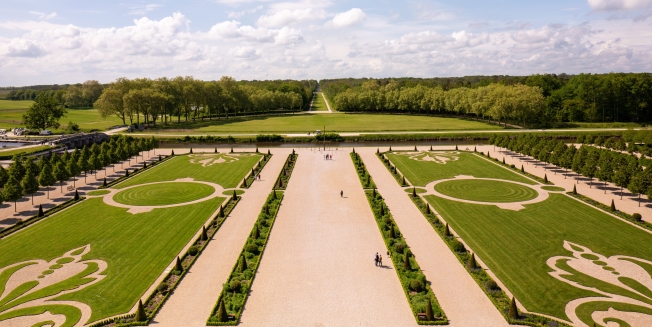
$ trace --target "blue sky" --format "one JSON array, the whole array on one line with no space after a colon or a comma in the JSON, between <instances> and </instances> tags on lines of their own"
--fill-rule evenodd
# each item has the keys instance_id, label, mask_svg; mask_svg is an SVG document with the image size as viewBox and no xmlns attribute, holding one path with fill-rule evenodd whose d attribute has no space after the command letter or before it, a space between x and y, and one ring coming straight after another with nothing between
<instances>
[{"instance_id":1,"label":"blue sky","mask_svg":"<svg viewBox=\"0 0 652 327\"><path fill-rule=\"evenodd\" d=\"M248 0L135 1L131 2L82 1L5 0L0 15L0 86L13 86L58 83L75 83L94 78L105 84L119 77L151 77L189 75L210 81L228 75L238 79L315 79L345 77L422 77L505 74L526 75L535 73L626 72L651 71L652 60L652 0L601 0L495 1L473 0L443 1L369 1L303 0L292 1Z\"/></svg>"}]
</instances>

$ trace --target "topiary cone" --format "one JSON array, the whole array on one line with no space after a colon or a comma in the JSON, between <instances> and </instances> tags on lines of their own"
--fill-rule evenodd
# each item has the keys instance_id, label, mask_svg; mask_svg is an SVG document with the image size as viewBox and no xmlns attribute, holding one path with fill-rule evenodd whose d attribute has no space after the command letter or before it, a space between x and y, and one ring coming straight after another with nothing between
<instances>
[{"instance_id":1,"label":"topiary cone","mask_svg":"<svg viewBox=\"0 0 652 327\"><path fill-rule=\"evenodd\" d=\"M142 300L139 300L138 307L136 312L135 319L136 321L141 322L146 321L147 317L145 312L144 307L142 303Z\"/></svg>"},{"instance_id":2,"label":"topiary cone","mask_svg":"<svg viewBox=\"0 0 652 327\"><path fill-rule=\"evenodd\" d=\"M505 157L503 157L503 161L502 159L503 164L505 164Z\"/></svg>"},{"instance_id":3,"label":"topiary cone","mask_svg":"<svg viewBox=\"0 0 652 327\"><path fill-rule=\"evenodd\" d=\"M201 240L204 241L208 240L208 237L207 232L205 226L202 226Z\"/></svg>"},{"instance_id":4,"label":"topiary cone","mask_svg":"<svg viewBox=\"0 0 652 327\"><path fill-rule=\"evenodd\" d=\"M433 321L434 319L434 315L432 307L431 299L428 296L428 301L426 307L426 316L428 321Z\"/></svg>"},{"instance_id":5,"label":"topiary cone","mask_svg":"<svg viewBox=\"0 0 652 327\"><path fill-rule=\"evenodd\" d=\"M180 258L177 256L175 264L175 266L174 270L180 273L183 271L183 266L182 266Z\"/></svg>"},{"instance_id":6,"label":"topiary cone","mask_svg":"<svg viewBox=\"0 0 652 327\"><path fill-rule=\"evenodd\" d=\"M445 227L444 236L446 237L450 237L451 235L451 234L448 223L446 223Z\"/></svg>"},{"instance_id":7,"label":"topiary cone","mask_svg":"<svg viewBox=\"0 0 652 327\"><path fill-rule=\"evenodd\" d=\"M43 217L44 215L43 209L41 204L39 204L39 208L38 212L37 217Z\"/></svg>"},{"instance_id":8,"label":"topiary cone","mask_svg":"<svg viewBox=\"0 0 652 327\"><path fill-rule=\"evenodd\" d=\"M406 185L405 178L406 177L402 176L402 185Z\"/></svg>"},{"instance_id":9,"label":"topiary cone","mask_svg":"<svg viewBox=\"0 0 652 327\"><path fill-rule=\"evenodd\" d=\"M381 217L384 216L385 212L384 214L384 205L381 203L379 214Z\"/></svg>"},{"instance_id":10,"label":"topiary cone","mask_svg":"<svg viewBox=\"0 0 652 327\"><path fill-rule=\"evenodd\" d=\"M259 150L257 146L255 152L258 153L259 153Z\"/></svg>"},{"instance_id":11,"label":"topiary cone","mask_svg":"<svg viewBox=\"0 0 652 327\"><path fill-rule=\"evenodd\" d=\"M234 153L233 147L231 147L230 153Z\"/></svg>"},{"instance_id":12,"label":"topiary cone","mask_svg":"<svg viewBox=\"0 0 652 327\"><path fill-rule=\"evenodd\" d=\"M431 214L431 211L429 207L429 204L427 204L426 207L426 212L427 214Z\"/></svg>"},{"instance_id":13,"label":"topiary cone","mask_svg":"<svg viewBox=\"0 0 652 327\"><path fill-rule=\"evenodd\" d=\"M430 151L433 151L432 144L430 147Z\"/></svg>"},{"instance_id":14,"label":"topiary cone","mask_svg":"<svg viewBox=\"0 0 652 327\"><path fill-rule=\"evenodd\" d=\"M455 148L456 152L458 150L458 146L456 144Z\"/></svg>"},{"instance_id":15,"label":"topiary cone","mask_svg":"<svg viewBox=\"0 0 652 327\"><path fill-rule=\"evenodd\" d=\"M220 209L218 213L218 217L223 218L224 216L223 207L224 206L220 205Z\"/></svg>"},{"instance_id":16,"label":"topiary cone","mask_svg":"<svg viewBox=\"0 0 652 327\"><path fill-rule=\"evenodd\" d=\"M376 189L374 188L373 187L372 196L373 197L375 198L376 196Z\"/></svg>"},{"instance_id":17,"label":"topiary cone","mask_svg":"<svg viewBox=\"0 0 652 327\"><path fill-rule=\"evenodd\" d=\"M522 164L521 171L522 172L524 173L525 172L524 167Z\"/></svg>"},{"instance_id":18,"label":"topiary cone","mask_svg":"<svg viewBox=\"0 0 652 327\"><path fill-rule=\"evenodd\" d=\"M377 148L377 152L375 153L379 154L380 152L379 153L379 148Z\"/></svg>"},{"instance_id":19,"label":"topiary cone","mask_svg":"<svg viewBox=\"0 0 652 327\"><path fill-rule=\"evenodd\" d=\"M407 270L410 270L411 268L409 257L409 252L408 254L407 250L404 256L403 268Z\"/></svg>"},{"instance_id":20,"label":"topiary cone","mask_svg":"<svg viewBox=\"0 0 652 327\"><path fill-rule=\"evenodd\" d=\"M516 302L514 297L513 296L510 305L510 307L508 313L508 318L513 319L518 319L519 317L518 308L517 310Z\"/></svg>"},{"instance_id":21,"label":"topiary cone","mask_svg":"<svg viewBox=\"0 0 652 327\"><path fill-rule=\"evenodd\" d=\"M220 299L220 303L218 309L217 316L217 320L220 322L227 322L228 320L228 318L224 302L224 298Z\"/></svg>"},{"instance_id":22,"label":"topiary cone","mask_svg":"<svg viewBox=\"0 0 652 327\"><path fill-rule=\"evenodd\" d=\"M215 146L214 151L214 153L217 153L217 150Z\"/></svg>"},{"instance_id":23,"label":"topiary cone","mask_svg":"<svg viewBox=\"0 0 652 327\"><path fill-rule=\"evenodd\" d=\"M473 252L471 256L471 257L467 265L467 267L471 270L479 269L478 268L477 263L475 259Z\"/></svg>"},{"instance_id":24,"label":"topiary cone","mask_svg":"<svg viewBox=\"0 0 652 327\"><path fill-rule=\"evenodd\" d=\"M247 187L247 183L246 179L247 178L243 179L243 184L242 182L243 187Z\"/></svg>"},{"instance_id":25,"label":"topiary cone","mask_svg":"<svg viewBox=\"0 0 652 327\"><path fill-rule=\"evenodd\" d=\"M486 157L491 158L490 156L490 153L488 150L487 155L488 156Z\"/></svg>"},{"instance_id":26,"label":"topiary cone","mask_svg":"<svg viewBox=\"0 0 652 327\"><path fill-rule=\"evenodd\" d=\"M191 146L189 153L192 154L193 154L193 150Z\"/></svg>"},{"instance_id":27,"label":"topiary cone","mask_svg":"<svg viewBox=\"0 0 652 327\"><path fill-rule=\"evenodd\" d=\"M544 174L544 183L548 183L547 174Z\"/></svg>"},{"instance_id":28,"label":"topiary cone","mask_svg":"<svg viewBox=\"0 0 652 327\"><path fill-rule=\"evenodd\" d=\"M265 214L268 215L270 214L269 207L268 205L265 205Z\"/></svg>"},{"instance_id":29,"label":"topiary cone","mask_svg":"<svg viewBox=\"0 0 652 327\"><path fill-rule=\"evenodd\" d=\"M146 162L143 162L143 168L146 168L147 166Z\"/></svg>"},{"instance_id":30,"label":"topiary cone","mask_svg":"<svg viewBox=\"0 0 652 327\"><path fill-rule=\"evenodd\" d=\"M277 197L275 190L273 190L273 199L276 199Z\"/></svg>"},{"instance_id":31,"label":"topiary cone","mask_svg":"<svg viewBox=\"0 0 652 327\"><path fill-rule=\"evenodd\" d=\"M352 153L354 153L355 155L356 151L355 153L355 148L352 148Z\"/></svg>"},{"instance_id":32,"label":"topiary cone","mask_svg":"<svg viewBox=\"0 0 652 327\"><path fill-rule=\"evenodd\" d=\"M389 152L393 151L392 150L391 145L389 148Z\"/></svg>"},{"instance_id":33,"label":"topiary cone","mask_svg":"<svg viewBox=\"0 0 652 327\"><path fill-rule=\"evenodd\" d=\"M240 273L242 273L247 269L247 265L246 260L244 255L242 255L241 258L240 269Z\"/></svg>"},{"instance_id":34,"label":"topiary cone","mask_svg":"<svg viewBox=\"0 0 652 327\"><path fill-rule=\"evenodd\" d=\"M613 212L617 211L616 210L615 204L613 199L612 198L611 205L611 211Z\"/></svg>"},{"instance_id":35,"label":"topiary cone","mask_svg":"<svg viewBox=\"0 0 652 327\"><path fill-rule=\"evenodd\" d=\"M412 195L415 199L417 196L416 189L417 188L413 187Z\"/></svg>"},{"instance_id":36,"label":"topiary cone","mask_svg":"<svg viewBox=\"0 0 652 327\"><path fill-rule=\"evenodd\" d=\"M418 151L417 147L415 144L414 151Z\"/></svg>"},{"instance_id":37,"label":"topiary cone","mask_svg":"<svg viewBox=\"0 0 652 327\"><path fill-rule=\"evenodd\" d=\"M474 146L474 152L477 152L477 147Z\"/></svg>"},{"instance_id":38,"label":"topiary cone","mask_svg":"<svg viewBox=\"0 0 652 327\"><path fill-rule=\"evenodd\" d=\"M129 175L129 173L128 168L125 172L125 177L128 177Z\"/></svg>"},{"instance_id":39,"label":"topiary cone","mask_svg":"<svg viewBox=\"0 0 652 327\"><path fill-rule=\"evenodd\" d=\"M254 239L258 239L260 235L260 232L257 224L256 223L254 230L253 237Z\"/></svg>"},{"instance_id":40,"label":"topiary cone","mask_svg":"<svg viewBox=\"0 0 652 327\"><path fill-rule=\"evenodd\" d=\"M271 153L269 149L268 148L268 153L266 154L271 155Z\"/></svg>"},{"instance_id":41,"label":"topiary cone","mask_svg":"<svg viewBox=\"0 0 652 327\"><path fill-rule=\"evenodd\" d=\"M171 156L174 156L175 154L173 149L171 152Z\"/></svg>"},{"instance_id":42,"label":"topiary cone","mask_svg":"<svg viewBox=\"0 0 652 327\"><path fill-rule=\"evenodd\" d=\"M574 185L572 193L575 195L577 195L576 186L577 185Z\"/></svg>"},{"instance_id":43,"label":"topiary cone","mask_svg":"<svg viewBox=\"0 0 652 327\"><path fill-rule=\"evenodd\" d=\"M389 235L392 239L396 238L395 231L393 223L390 227Z\"/></svg>"},{"instance_id":44,"label":"topiary cone","mask_svg":"<svg viewBox=\"0 0 652 327\"><path fill-rule=\"evenodd\" d=\"M75 190L74 200L77 201L80 199L79 195L77 190Z\"/></svg>"},{"instance_id":45,"label":"topiary cone","mask_svg":"<svg viewBox=\"0 0 652 327\"><path fill-rule=\"evenodd\" d=\"M104 177L103 184L104 187L108 186L107 185L106 177Z\"/></svg>"}]
</instances>

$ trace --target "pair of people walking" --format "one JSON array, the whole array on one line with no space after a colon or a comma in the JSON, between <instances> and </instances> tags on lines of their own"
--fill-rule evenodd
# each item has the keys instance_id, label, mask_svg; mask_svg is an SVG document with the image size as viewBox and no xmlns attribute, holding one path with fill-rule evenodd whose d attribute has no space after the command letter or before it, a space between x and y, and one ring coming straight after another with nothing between
<instances>
[{"instance_id":1,"label":"pair of people walking","mask_svg":"<svg viewBox=\"0 0 652 327\"><path fill-rule=\"evenodd\" d=\"M378 251L375 256L374 262L375 260L375 265L378 266L383 267L382 260L382 255L380 255L379 256Z\"/></svg>"},{"instance_id":2,"label":"pair of people walking","mask_svg":"<svg viewBox=\"0 0 652 327\"><path fill-rule=\"evenodd\" d=\"M324 157L325 160L332 160L332 155L328 154L325 154Z\"/></svg>"}]
</instances>

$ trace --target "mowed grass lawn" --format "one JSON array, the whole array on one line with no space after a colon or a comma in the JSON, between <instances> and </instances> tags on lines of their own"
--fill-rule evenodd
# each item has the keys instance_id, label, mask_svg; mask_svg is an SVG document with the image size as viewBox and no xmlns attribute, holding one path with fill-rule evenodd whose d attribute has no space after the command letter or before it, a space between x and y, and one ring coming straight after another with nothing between
<instances>
[{"instance_id":1,"label":"mowed grass lawn","mask_svg":"<svg viewBox=\"0 0 652 327\"><path fill-rule=\"evenodd\" d=\"M434 188L440 193L445 195L460 199L483 202L516 202L534 199L538 196L538 192L532 188L514 183L488 180L462 179L464 180L451 180L436 184Z\"/></svg>"},{"instance_id":2,"label":"mowed grass lawn","mask_svg":"<svg viewBox=\"0 0 652 327\"><path fill-rule=\"evenodd\" d=\"M228 154L197 154L193 155L180 155L161 165L156 168L142 173L119 184L114 188L123 188L129 186L154 182L168 181L172 181L177 179L191 177L197 180L216 183L220 185L224 188L234 188L238 186L255 165L263 156L259 154L234 155ZM231 162L216 163L204 167L200 161L212 158L216 160L223 158L228 161L230 156L239 159ZM195 164L190 162L195 160Z\"/></svg>"},{"instance_id":3,"label":"mowed grass lawn","mask_svg":"<svg viewBox=\"0 0 652 327\"><path fill-rule=\"evenodd\" d=\"M60 133L64 132L67 125L71 121L79 125L83 131L89 131L93 129L104 130L111 126L122 125L122 120L115 116L110 116L103 119L97 109L72 109L68 108L66 116L61 118L59 122L62 126L58 129L51 129L53 133ZM25 127L22 123L22 117L26 110L34 101L20 101L0 100L0 128L8 129L18 127Z\"/></svg>"},{"instance_id":4,"label":"mowed grass lawn","mask_svg":"<svg viewBox=\"0 0 652 327\"><path fill-rule=\"evenodd\" d=\"M82 202L24 230L0 240L0 267L31 259L51 260L75 248L90 244L92 249L83 259L100 259L106 261L108 266L104 273L107 277L98 283L76 292L59 297L60 300L69 300L87 303L93 311L91 321L96 321L110 316L127 313L174 259L195 234L219 207L225 198L217 198L197 204L165 209L156 209L147 213L134 214L126 213L127 209L114 207L105 204L101 198L93 198Z\"/></svg>"},{"instance_id":5,"label":"mowed grass lawn","mask_svg":"<svg viewBox=\"0 0 652 327\"><path fill-rule=\"evenodd\" d=\"M215 189L209 185L199 183L183 182L176 182L174 183L162 183L139 186L122 191L114 195L114 200L119 203L128 205L143 206L153 206L168 205L188 202L200 199L208 196L214 193Z\"/></svg>"},{"instance_id":6,"label":"mowed grass lawn","mask_svg":"<svg viewBox=\"0 0 652 327\"><path fill-rule=\"evenodd\" d=\"M550 194L548 199L539 203L527 205L520 211L504 210L492 205L468 204L431 195L424 197L442 217L499 279L529 311L541 313L568 320L564 310L567 303L574 299L593 296L598 294L576 288L554 278L548 273L553 270L547 266L546 261L553 256L571 256L570 252L563 248L564 241L572 242L589 248L595 252L606 256L625 255L652 260L652 247L642 245L652 242L652 234L633 226L563 194ZM411 182L423 185L435 180L451 178L459 174L518 181L528 180L518 174L473 154L463 152L458 161L450 161L443 165L432 162L416 161L402 155L388 154L390 158ZM583 275L571 278L587 285L595 285L596 281ZM598 304L589 304L584 310L595 310Z\"/></svg>"},{"instance_id":7,"label":"mowed grass lawn","mask_svg":"<svg viewBox=\"0 0 652 327\"><path fill-rule=\"evenodd\" d=\"M470 121L453 118L405 115L357 114L331 113L333 114L302 114L275 116L243 117L231 117L227 119L198 121L194 123L171 124L166 127L172 129L169 133L174 134L179 134L178 129L183 129L183 133L212 134L253 133L306 133L326 128L327 132L374 132L397 131L425 131L448 130L492 130L501 128L496 126L474 121ZM157 131L161 134L166 133L165 129Z\"/></svg>"},{"instance_id":8,"label":"mowed grass lawn","mask_svg":"<svg viewBox=\"0 0 652 327\"><path fill-rule=\"evenodd\" d=\"M446 156L454 156L459 159L456 161L450 161L446 164L440 164L430 161L415 160L410 158L411 154L398 152L396 153L388 153L387 156L412 185L419 186L424 186L431 182L438 180L453 178L459 175L465 175L480 178L495 178L509 180L529 184L537 184L534 181L522 176L509 171L478 156L472 153L464 152L457 154L447 152ZM430 156L436 156L441 154L431 152Z\"/></svg>"},{"instance_id":9,"label":"mowed grass lawn","mask_svg":"<svg viewBox=\"0 0 652 327\"><path fill-rule=\"evenodd\" d=\"M312 111L328 111L328 108L321 93L314 93L315 96L312 108Z\"/></svg>"}]
</instances>

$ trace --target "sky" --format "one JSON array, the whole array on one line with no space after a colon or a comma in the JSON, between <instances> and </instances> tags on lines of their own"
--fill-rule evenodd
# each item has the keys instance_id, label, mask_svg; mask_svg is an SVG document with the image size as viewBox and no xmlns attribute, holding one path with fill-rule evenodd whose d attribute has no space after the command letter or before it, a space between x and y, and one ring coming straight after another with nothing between
<instances>
[{"instance_id":1,"label":"sky","mask_svg":"<svg viewBox=\"0 0 652 327\"><path fill-rule=\"evenodd\" d=\"M442 0L438 1L242 0L131 1L127 2L75 0L3 0L0 16L0 86L15 86L78 83L93 79L106 84L118 78L193 76L205 80L216 80L223 76L231 76L237 79L318 79L357 77L441 77L475 75L527 75L539 73L567 73L652 72L652 0Z\"/></svg>"}]
</instances>

